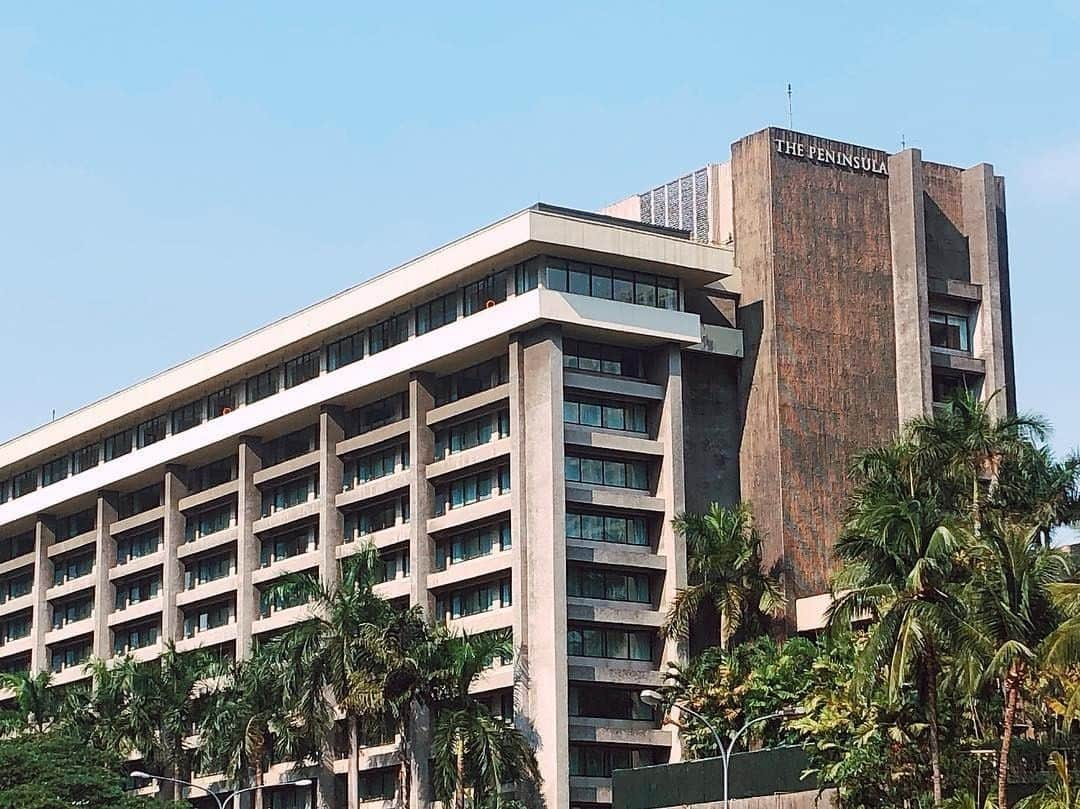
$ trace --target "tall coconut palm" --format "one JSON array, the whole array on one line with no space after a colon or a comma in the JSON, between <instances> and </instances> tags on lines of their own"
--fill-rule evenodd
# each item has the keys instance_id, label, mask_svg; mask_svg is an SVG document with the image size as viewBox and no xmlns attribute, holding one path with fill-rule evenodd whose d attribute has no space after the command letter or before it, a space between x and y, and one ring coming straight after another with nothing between
<instances>
[{"instance_id":1,"label":"tall coconut palm","mask_svg":"<svg viewBox=\"0 0 1080 809\"><path fill-rule=\"evenodd\" d=\"M32 731L40 734L55 720L61 715L63 708L63 695L59 690L51 686L52 674L43 671L32 675L28 673L0 673L0 689L13 692L13 706L0 710L0 734L19 733L26 731Z\"/></svg>"},{"instance_id":2,"label":"tall coconut palm","mask_svg":"<svg viewBox=\"0 0 1080 809\"><path fill-rule=\"evenodd\" d=\"M941 490L934 478L920 471L912 446L903 440L856 457L852 467L853 494L843 530L835 549L842 566L833 581L835 598L827 616L830 629L847 629L856 618L872 619L868 642L858 657L854 689L866 692L879 679L884 679L888 698L897 702L905 685L914 679L925 706L928 725L933 797L936 806L942 803L942 781L938 690L944 651L962 616L963 606L955 594L962 577L960 558L965 546L964 536L941 503Z\"/></svg>"},{"instance_id":3,"label":"tall coconut palm","mask_svg":"<svg viewBox=\"0 0 1080 809\"><path fill-rule=\"evenodd\" d=\"M208 661L203 655L179 654L170 641L159 658L139 663L129 656L106 661L93 659L87 667L91 675L91 685L86 706L87 716L93 717L91 739L122 756L138 752L149 770L173 778L182 777L191 771L196 755L195 748L189 741L192 729L199 722L205 701L204 678ZM176 793L173 784L162 780L160 787L163 797L170 801Z\"/></svg>"},{"instance_id":4,"label":"tall coconut palm","mask_svg":"<svg viewBox=\"0 0 1080 809\"><path fill-rule=\"evenodd\" d=\"M1050 664L1066 665L1080 663L1079 646L1062 639L1063 629L1075 615L1068 615L1069 600L1061 598L1060 586L1068 583L1072 574L1069 558L1063 550L1047 547L1041 538L1040 529L995 518L988 523L974 551L975 573L965 593L970 606L970 618L961 651L982 661L982 667L971 687L977 689L989 682L1001 682L1004 696L997 778L998 806L1005 809L1009 756L1016 718L1026 697L1030 696L1040 667Z\"/></svg>"},{"instance_id":5,"label":"tall coconut palm","mask_svg":"<svg viewBox=\"0 0 1080 809\"><path fill-rule=\"evenodd\" d=\"M256 788L254 792L254 809L262 809L265 772L275 758L300 762L320 760L320 740L306 733L311 727L293 713L283 687L283 671L293 661L283 661L262 646L249 658L220 666L207 672L212 678L206 708L197 729L200 740L199 757L202 771L222 773L228 781L239 786L249 783Z\"/></svg>"},{"instance_id":6,"label":"tall coconut palm","mask_svg":"<svg viewBox=\"0 0 1080 809\"><path fill-rule=\"evenodd\" d=\"M294 662L283 669L282 683L284 692L299 720L307 726L296 729L303 735L329 739L334 711L340 709L345 715L349 749L348 807L356 807L359 801L357 763L361 725L376 723L385 715L386 706L382 686L385 680L386 628L395 623L397 610L374 593L379 559L377 550L370 544L342 562L339 582L328 585L312 574L298 574L289 577L275 589L282 597L310 602L312 608L310 619L298 624L273 642L275 653ZM414 622L423 625L423 620L417 611L411 610Z\"/></svg>"},{"instance_id":7,"label":"tall coconut palm","mask_svg":"<svg viewBox=\"0 0 1080 809\"><path fill-rule=\"evenodd\" d=\"M932 415L914 419L906 425L905 432L916 453L920 466L925 469L937 469L939 475L957 481L968 493L965 498L976 536L980 532L986 505L985 488L996 481L1003 463L1021 464L1046 437L1050 427L1043 418L1028 414L997 416L994 402L1003 393L999 390L984 400L969 392L959 392L945 407L936 409Z\"/></svg>"},{"instance_id":8,"label":"tall coconut palm","mask_svg":"<svg viewBox=\"0 0 1080 809\"><path fill-rule=\"evenodd\" d=\"M762 568L762 537L754 528L750 504L743 503L731 508L712 503L705 514L687 513L678 515L673 522L674 529L686 541L688 586L677 591L666 617L662 630L669 637L688 638L692 623L705 605L712 605L720 619L720 646L726 650L735 635L757 614L780 618L785 612L785 599L780 580Z\"/></svg>"},{"instance_id":9,"label":"tall coconut palm","mask_svg":"<svg viewBox=\"0 0 1080 809\"><path fill-rule=\"evenodd\" d=\"M502 718L493 716L486 706L472 695L471 686L496 658L509 658L514 652L511 635L505 631L449 637L442 645L443 666L435 673L435 699L432 707L437 716L432 743L432 754L435 765L434 779L436 798L453 809L466 809L471 794L471 806L497 809L505 804L501 788L508 783L538 785L540 781L539 769L531 746L519 730Z\"/></svg>"}]
</instances>

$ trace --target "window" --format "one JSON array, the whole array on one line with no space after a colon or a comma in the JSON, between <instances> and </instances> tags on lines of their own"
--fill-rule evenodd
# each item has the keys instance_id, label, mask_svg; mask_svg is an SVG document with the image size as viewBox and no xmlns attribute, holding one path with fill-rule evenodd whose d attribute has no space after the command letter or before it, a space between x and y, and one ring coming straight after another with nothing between
<instances>
[{"instance_id":1,"label":"window","mask_svg":"<svg viewBox=\"0 0 1080 809\"><path fill-rule=\"evenodd\" d=\"M539 273L540 259L534 259L515 266L514 270L515 278L515 293L520 295L537 288L539 284Z\"/></svg>"},{"instance_id":2,"label":"window","mask_svg":"<svg viewBox=\"0 0 1080 809\"><path fill-rule=\"evenodd\" d=\"M166 416L162 415L148 420L139 425L136 430L137 447L143 448L159 441L165 438L167 434L167 424L168 420Z\"/></svg>"},{"instance_id":3,"label":"window","mask_svg":"<svg viewBox=\"0 0 1080 809\"><path fill-rule=\"evenodd\" d=\"M966 316L942 313L929 312L931 346L965 352L970 352L970 330L969 321Z\"/></svg>"},{"instance_id":4,"label":"window","mask_svg":"<svg viewBox=\"0 0 1080 809\"><path fill-rule=\"evenodd\" d=\"M29 531L4 540L0 540L0 563L6 562L32 552L35 546L35 531ZM0 592L0 598L2 598L2 592Z\"/></svg>"},{"instance_id":5,"label":"window","mask_svg":"<svg viewBox=\"0 0 1080 809\"><path fill-rule=\"evenodd\" d=\"M494 439L510 435L509 410L500 410L435 432L435 460L442 459L450 455L488 443Z\"/></svg>"},{"instance_id":6,"label":"window","mask_svg":"<svg viewBox=\"0 0 1080 809\"><path fill-rule=\"evenodd\" d=\"M358 776L359 792L360 801L383 800L389 800L395 798L398 775L396 768L382 768L384 769L371 770L360 772Z\"/></svg>"},{"instance_id":7,"label":"window","mask_svg":"<svg viewBox=\"0 0 1080 809\"><path fill-rule=\"evenodd\" d=\"M443 405L498 386L508 382L508 357L502 356L487 361L442 378L436 382L434 395L435 405Z\"/></svg>"},{"instance_id":8,"label":"window","mask_svg":"<svg viewBox=\"0 0 1080 809\"><path fill-rule=\"evenodd\" d=\"M236 455L231 455L191 470L188 477L188 485L191 493L198 493L232 481L237 479L238 473L238 459Z\"/></svg>"},{"instance_id":9,"label":"window","mask_svg":"<svg viewBox=\"0 0 1080 809\"><path fill-rule=\"evenodd\" d=\"M318 539L315 525L308 525L297 530L293 530L263 539L261 545L260 563L262 567L266 567L276 562L313 551L318 548Z\"/></svg>"},{"instance_id":10,"label":"window","mask_svg":"<svg viewBox=\"0 0 1080 809\"><path fill-rule=\"evenodd\" d=\"M127 454L132 450L134 443L134 429L125 429L105 439L104 444L104 453L105 461L110 461Z\"/></svg>"},{"instance_id":11,"label":"window","mask_svg":"<svg viewBox=\"0 0 1080 809\"><path fill-rule=\"evenodd\" d=\"M4 480L0 480L0 504L6 503L10 497L10 481Z\"/></svg>"},{"instance_id":12,"label":"window","mask_svg":"<svg viewBox=\"0 0 1080 809\"><path fill-rule=\"evenodd\" d=\"M407 394L403 392L385 398L359 408L351 412L348 424L350 437L366 433L392 423L398 422L408 417L409 411Z\"/></svg>"},{"instance_id":13,"label":"window","mask_svg":"<svg viewBox=\"0 0 1080 809\"><path fill-rule=\"evenodd\" d=\"M272 440L265 445L262 454L265 466L272 466L308 453L317 449L319 442L319 429L317 424L295 431Z\"/></svg>"},{"instance_id":14,"label":"window","mask_svg":"<svg viewBox=\"0 0 1080 809\"><path fill-rule=\"evenodd\" d=\"M279 611L299 606L308 602L300 592L279 590L272 584L266 589L260 591L259 599L260 617L265 618L270 616Z\"/></svg>"},{"instance_id":15,"label":"window","mask_svg":"<svg viewBox=\"0 0 1080 809\"><path fill-rule=\"evenodd\" d=\"M78 474L98 465L101 455L101 443L93 443L73 453L72 460L73 474Z\"/></svg>"},{"instance_id":16,"label":"window","mask_svg":"<svg viewBox=\"0 0 1080 809\"><path fill-rule=\"evenodd\" d=\"M7 601L27 595L32 591L34 580L33 569L27 569L22 571L0 578L0 604L6 603Z\"/></svg>"},{"instance_id":17,"label":"window","mask_svg":"<svg viewBox=\"0 0 1080 809\"><path fill-rule=\"evenodd\" d=\"M13 498L18 498L33 492L38 488L38 469L33 469L22 473L13 477L11 482Z\"/></svg>"},{"instance_id":18,"label":"window","mask_svg":"<svg viewBox=\"0 0 1080 809\"><path fill-rule=\"evenodd\" d=\"M245 402L251 404L278 393L278 368L272 368L246 379Z\"/></svg>"},{"instance_id":19,"label":"window","mask_svg":"<svg viewBox=\"0 0 1080 809\"><path fill-rule=\"evenodd\" d=\"M636 378L643 378L643 365L641 353L632 349L603 345L570 339L565 339L564 344L564 367L585 371Z\"/></svg>"},{"instance_id":20,"label":"window","mask_svg":"<svg viewBox=\"0 0 1080 809\"><path fill-rule=\"evenodd\" d=\"M410 561L409 549L406 548L383 552L380 556L379 563L375 573L377 582L383 583L409 577Z\"/></svg>"},{"instance_id":21,"label":"window","mask_svg":"<svg viewBox=\"0 0 1080 809\"><path fill-rule=\"evenodd\" d=\"M154 484L131 493L121 495L118 504L118 518L123 519L159 507L162 503L162 484Z\"/></svg>"},{"instance_id":22,"label":"window","mask_svg":"<svg viewBox=\"0 0 1080 809\"><path fill-rule=\"evenodd\" d=\"M189 611L185 611L184 626L184 637L193 637L202 632L232 623L235 619L235 603L231 600L208 605Z\"/></svg>"},{"instance_id":23,"label":"window","mask_svg":"<svg viewBox=\"0 0 1080 809\"><path fill-rule=\"evenodd\" d=\"M199 401L193 402L176 409L172 413L172 435L185 431L201 424L203 420L203 410L204 402L200 399Z\"/></svg>"},{"instance_id":24,"label":"window","mask_svg":"<svg viewBox=\"0 0 1080 809\"><path fill-rule=\"evenodd\" d=\"M610 778L615 770L650 766L662 763L666 760L663 751L653 748L638 748L621 745L612 746L569 744L570 776Z\"/></svg>"},{"instance_id":25,"label":"window","mask_svg":"<svg viewBox=\"0 0 1080 809\"><path fill-rule=\"evenodd\" d=\"M11 641L21 639L29 636L32 626L32 614L29 610L25 612L12 616L0 623L0 647Z\"/></svg>"},{"instance_id":26,"label":"window","mask_svg":"<svg viewBox=\"0 0 1080 809\"><path fill-rule=\"evenodd\" d=\"M161 578L160 573L152 576L129 580L117 583L115 605L117 610L121 611L132 605L144 602L158 597L161 590Z\"/></svg>"},{"instance_id":27,"label":"window","mask_svg":"<svg viewBox=\"0 0 1080 809\"><path fill-rule=\"evenodd\" d=\"M675 278L612 268L604 266L553 258L545 258L545 286L549 289L622 302L672 310L678 310L678 282Z\"/></svg>"},{"instance_id":28,"label":"window","mask_svg":"<svg viewBox=\"0 0 1080 809\"><path fill-rule=\"evenodd\" d=\"M569 712L570 716L628 720L656 721L657 716L654 708L642 702L638 691L602 686L571 685L568 692Z\"/></svg>"},{"instance_id":29,"label":"window","mask_svg":"<svg viewBox=\"0 0 1080 809\"><path fill-rule=\"evenodd\" d=\"M114 653L120 655L136 649L144 648L155 645L158 641L160 636L160 624L156 621L138 624L122 627L118 627L115 631L114 644Z\"/></svg>"},{"instance_id":30,"label":"window","mask_svg":"<svg viewBox=\"0 0 1080 809\"><path fill-rule=\"evenodd\" d=\"M652 662L652 633L647 630L589 627L568 627L568 655L575 656Z\"/></svg>"},{"instance_id":31,"label":"window","mask_svg":"<svg viewBox=\"0 0 1080 809\"><path fill-rule=\"evenodd\" d=\"M370 354L374 354L404 342L408 339L408 321L406 315L394 315L368 329L368 349Z\"/></svg>"},{"instance_id":32,"label":"window","mask_svg":"<svg viewBox=\"0 0 1080 809\"><path fill-rule=\"evenodd\" d=\"M285 388L288 389L317 377L320 372L320 351L317 349L285 362Z\"/></svg>"},{"instance_id":33,"label":"window","mask_svg":"<svg viewBox=\"0 0 1080 809\"><path fill-rule=\"evenodd\" d=\"M227 414L235 410L238 405L238 392L231 386L227 386L216 392L211 394L207 398L207 419L214 419Z\"/></svg>"},{"instance_id":34,"label":"window","mask_svg":"<svg viewBox=\"0 0 1080 809\"><path fill-rule=\"evenodd\" d=\"M186 563L185 578L185 589L189 589L230 576L234 572L235 561L231 552L210 556Z\"/></svg>"},{"instance_id":35,"label":"window","mask_svg":"<svg viewBox=\"0 0 1080 809\"><path fill-rule=\"evenodd\" d=\"M273 488L263 495L263 517L268 516L279 511L299 505L315 499L318 495L318 485L317 478L311 477L303 477L286 482Z\"/></svg>"},{"instance_id":36,"label":"window","mask_svg":"<svg viewBox=\"0 0 1080 809\"><path fill-rule=\"evenodd\" d=\"M0 660L0 672L11 674L29 674L31 662L31 657L29 653L26 654Z\"/></svg>"},{"instance_id":37,"label":"window","mask_svg":"<svg viewBox=\"0 0 1080 809\"><path fill-rule=\"evenodd\" d=\"M648 604L651 604L649 576L644 573L605 570L575 566L568 568L567 587L567 596Z\"/></svg>"},{"instance_id":38,"label":"window","mask_svg":"<svg viewBox=\"0 0 1080 809\"><path fill-rule=\"evenodd\" d=\"M117 540L117 564L122 565L134 559L141 558L157 552L161 547L162 539L160 527L134 535L123 537Z\"/></svg>"},{"instance_id":39,"label":"window","mask_svg":"<svg viewBox=\"0 0 1080 809\"><path fill-rule=\"evenodd\" d=\"M92 572L94 564L94 551L60 557L54 560L53 586L57 586L78 578L85 577Z\"/></svg>"},{"instance_id":40,"label":"window","mask_svg":"<svg viewBox=\"0 0 1080 809\"><path fill-rule=\"evenodd\" d=\"M236 524L236 503L231 502L215 506L205 510L197 512L187 517L185 528L185 540L190 542L227 529Z\"/></svg>"},{"instance_id":41,"label":"window","mask_svg":"<svg viewBox=\"0 0 1080 809\"><path fill-rule=\"evenodd\" d=\"M512 605L512 589L509 577L452 591L436 598L436 614L446 620L454 619L498 609Z\"/></svg>"},{"instance_id":42,"label":"window","mask_svg":"<svg viewBox=\"0 0 1080 809\"><path fill-rule=\"evenodd\" d=\"M421 335L453 322L457 319L457 298L456 293L450 293L415 308L415 334Z\"/></svg>"},{"instance_id":43,"label":"window","mask_svg":"<svg viewBox=\"0 0 1080 809\"><path fill-rule=\"evenodd\" d=\"M363 332L357 332L330 343L327 347L327 370L332 371L362 359L364 355L364 347Z\"/></svg>"},{"instance_id":44,"label":"window","mask_svg":"<svg viewBox=\"0 0 1080 809\"><path fill-rule=\"evenodd\" d=\"M58 519L56 527L56 541L63 541L93 531L96 526L96 508L93 507Z\"/></svg>"},{"instance_id":45,"label":"window","mask_svg":"<svg viewBox=\"0 0 1080 809\"><path fill-rule=\"evenodd\" d=\"M409 468L409 447L407 443L395 446L389 447L352 459L347 460L345 464L343 489L347 491L361 484L391 475L398 471Z\"/></svg>"},{"instance_id":46,"label":"window","mask_svg":"<svg viewBox=\"0 0 1080 809\"><path fill-rule=\"evenodd\" d=\"M497 273L465 286L462 290L463 302L463 311L466 316L476 313L492 305L506 301L506 279L502 273Z\"/></svg>"},{"instance_id":47,"label":"window","mask_svg":"<svg viewBox=\"0 0 1080 809\"><path fill-rule=\"evenodd\" d=\"M957 395L965 392L978 396L981 387L980 380L975 377L961 374L957 376L934 373L932 377L932 399L935 404L946 404Z\"/></svg>"},{"instance_id":48,"label":"window","mask_svg":"<svg viewBox=\"0 0 1080 809\"><path fill-rule=\"evenodd\" d=\"M68 477L69 471L69 459L67 455L63 457L47 463L42 466L41 483L43 487L55 483Z\"/></svg>"},{"instance_id":49,"label":"window","mask_svg":"<svg viewBox=\"0 0 1080 809\"><path fill-rule=\"evenodd\" d=\"M645 434L647 431L646 408L644 404L623 403L610 400L565 400L564 405L564 423L604 428Z\"/></svg>"},{"instance_id":50,"label":"window","mask_svg":"<svg viewBox=\"0 0 1080 809\"><path fill-rule=\"evenodd\" d=\"M435 512L437 517L447 510L452 510L500 495L510 491L510 483L509 466L504 466L454 480L440 485L436 490Z\"/></svg>"},{"instance_id":51,"label":"window","mask_svg":"<svg viewBox=\"0 0 1080 809\"><path fill-rule=\"evenodd\" d=\"M408 514L409 502L407 498L394 498L363 509L346 513L344 517L344 541L354 541L376 532L396 526L399 510L402 516L402 522L408 522Z\"/></svg>"},{"instance_id":52,"label":"window","mask_svg":"<svg viewBox=\"0 0 1080 809\"><path fill-rule=\"evenodd\" d=\"M85 639L69 645L55 646L50 649L50 658L51 668L54 673L58 673L66 669L84 664L90 657L92 650L91 643Z\"/></svg>"},{"instance_id":53,"label":"window","mask_svg":"<svg viewBox=\"0 0 1080 809\"><path fill-rule=\"evenodd\" d=\"M649 546L649 539L645 517L635 516L618 516L572 512L568 511L566 515L566 538L641 546Z\"/></svg>"},{"instance_id":54,"label":"window","mask_svg":"<svg viewBox=\"0 0 1080 809\"><path fill-rule=\"evenodd\" d=\"M92 613L93 603L93 598L88 596L82 597L52 604L52 629L59 629L72 623L90 618Z\"/></svg>"},{"instance_id":55,"label":"window","mask_svg":"<svg viewBox=\"0 0 1080 809\"><path fill-rule=\"evenodd\" d=\"M297 787L286 787L267 790L266 809L311 809L310 794L308 789Z\"/></svg>"},{"instance_id":56,"label":"window","mask_svg":"<svg viewBox=\"0 0 1080 809\"><path fill-rule=\"evenodd\" d=\"M501 689L501 690L477 694L474 698L483 705L490 716L512 723L514 718L514 695L512 689Z\"/></svg>"},{"instance_id":57,"label":"window","mask_svg":"<svg viewBox=\"0 0 1080 809\"><path fill-rule=\"evenodd\" d=\"M435 565L437 570L444 570L448 566L511 548L511 532L509 522L503 522L485 526L448 537L436 541L435 550L436 556Z\"/></svg>"},{"instance_id":58,"label":"window","mask_svg":"<svg viewBox=\"0 0 1080 809\"><path fill-rule=\"evenodd\" d=\"M629 461L569 456L565 457L565 475L566 481L640 490L649 490L647 462L633 460Z\"/></svg>"}]
</instances>

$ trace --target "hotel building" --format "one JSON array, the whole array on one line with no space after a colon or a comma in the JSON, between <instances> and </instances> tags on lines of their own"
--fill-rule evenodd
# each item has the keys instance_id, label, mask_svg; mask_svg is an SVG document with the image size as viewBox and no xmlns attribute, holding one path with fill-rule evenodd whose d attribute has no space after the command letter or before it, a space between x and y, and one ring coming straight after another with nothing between
<instances>
[{"instance_id":1,"label":"hotel building","mask_svg":"<svg viewBox=\"0 0 1080 809\"><path fill-rule=\"evenodd\" d=\"M268 589L291 571L312 571L333 582L340 561L372 542L385 560L380 594L469 633L511 628L517 653L486 673L477 687L536 742L546 806L590 809L610 803L610 770L678 757L677 738L635 695L661 682L664 663L683 652L657 634L669 601L686 580L685 550L670 521L684 510L749 499L790 596L790 627L802 631L819 627L843 494L845 462L852 452L883 439L959 385L990 394L1002 412L1014 406L1003 181L984 163L967 170L926 162L915 148L895 154L769 128L734 143L731 158L594 213L537 204L291 316L0 445L0 670L52 670L57 685L79 680L88 657L127 653L149 660L171 639L182 652L204 647L243 657L256 642L304 618L308 607L275 602ZM371 739L356 763L341 754L313 788L277 787L268 792L267 807L347 806L353 784L364 807L394 806L394 739ZM417 761L412 804L430 805L426 762ZM267 782L289 780L281 764Z\"/></svg>"}]
</instances>

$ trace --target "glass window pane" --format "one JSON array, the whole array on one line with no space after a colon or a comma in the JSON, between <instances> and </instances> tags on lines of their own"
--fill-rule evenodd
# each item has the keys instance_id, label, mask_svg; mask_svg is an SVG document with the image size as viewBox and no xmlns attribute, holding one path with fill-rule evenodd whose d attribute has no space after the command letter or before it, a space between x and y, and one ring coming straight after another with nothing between
<instances>
[{"instance_id":1,"label":"glass window pane","mask_svg":"<svg viewBox=\"0 0 1080 809\"><path fill-rule=\"evenodd\" d=\"M581 520L583 538L591 540L599 541L603 540L603 517L596 515L582 515Z\"/></svg>"},{"instance_id":2,"label":"glass window pane","mask_svg":"<svg viewBox=\"0 0 1080 809\"><path fill-rule=\"evenodd\" d=\"M629 654L627 631L623 630L607 630L607 645L606 656L613 659L627 659Z\"/></svg>"},{"instance_id":3,"label":"glass window pane","mask_svg":"<svg viewBox=\"0 0 1080 809\"><path fill-rule=\"evenodd\" d=\"M597 484L604 484L604 465L603 461L596 459L590 459L580 458L581 476L581 481L586 483Z\"/></svg>"},{"instance_id":4,"label":"glass window pane","mask_svg":"<svg viewBox=\"0 0 1080 809\"><path fill-rule=\"evenodd\" d=\"M580 459L571 456L567 456L564 463L565 467L565 476L568 481L581 481Z\"/></svg>"},{"instance_id":5,"label":"glass window pane","mask_svg":"<svg viewBox=\"0 0 1080 809\"><path fill-rule=\"evenodd\" d=\"M601 406L593 403L582 403L579 405L580 413L580 423L584 425L598 427L602 425Z\"/></svg>"},{"instance_id":6,"label":"glass window pane","mask_svg":"<svg viewBox=\"0 0 1080 809\"><path fill-rule=\"evenodd\" d=\"M546 275L545 286L549 289L559 291L567 291L567 272L564 266L551 261L546 270Z\"/></svg>"},{"instance_id":7,"label":"glass window pane","mask_svg":"<svg viewBox=\"0 0 1080 809\"><path fill-rule=\"evenodd\" d=\"M620 302L627 303L634 303L634 292L633 273L616 270L613 274L613 299Z\"/></svg>"},{"instance_id":8,"label":"glass window pane","mask_svg":"<svg viewBox=\"0 0 1080 809\"><path fill-rule=\"evenodd\" d=\"M586 296L591 294L590 276L589 271L587 266L571 261L569 275L569 292Z\"/></svg>"},{"instance_id":9,"label":"glass window pane","mask_svg":"<svg viewBox=\"0 0 1080 809\"><path fill-rule=\"evenodd\" d=\"M605 461L603 472L603 484L610 486L626 487L626 478L626 467L622 462L614 461Z\"/></svg>"},{"instance_id":10,"label":"glass window pane","mask_svg":"<svg viewBox=\"0 0 1080 809\"><path fill-rule=\"evenodd\" d=\"M596 267L592 267L592 296L600 298L609 299L612 297L612 289L611 270L606 268Z\"/></svg>"}]
</instances>

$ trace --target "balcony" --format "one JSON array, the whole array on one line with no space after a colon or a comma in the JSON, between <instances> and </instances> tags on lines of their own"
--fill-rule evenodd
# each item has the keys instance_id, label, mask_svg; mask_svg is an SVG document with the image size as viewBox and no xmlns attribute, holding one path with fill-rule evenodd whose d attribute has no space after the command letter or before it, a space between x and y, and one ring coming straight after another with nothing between
<instances>
[{"instance_id":1,"label":"balcony","mask_svg":"<svg viewBox=\"0 0 1080 809\"><path fill-rule=\"evenodd\" d=\"M271 514L260 518L254 521L253 529L256 534L286 526L300 520L318 515L320 507L320 498L313 497L305 502L278 510Z\"/></svg>"},{"instance_id":2,"label":"balcony","mask_svg":"<svg viewBox=\"0 0 1080 809\"><path fill-rule=\"evenodd\" d=\"M430 463L426 468L426 476L429 481L448 474L463 470L469 467L510 455L512 438L508 436L503 438L494 439L484 444L451 454L441 460Z\"/></svg>"},{"instance_id":3,"label":"balcony","mask_svg":"<svg viewBox=\"0 0 1080 809\"><path fill-rule=\"evenodd\" d=\"M321 458L321 451L317 449L262 469L253 474L253 484L259 486L292 474L301 472L312 467L318 466Z\"/></svg>"},{"instance_id":4,"label":"balcony","mask_svg":"<svg viewBox=\"0 0 1080 809\"><path fill-rule=\"evenodd\" d=\"M447 510L445 514L429 518L427 522L427 529L430 534L459 527L469 523L489 519L510 511L512 494L508 492L453 509Z\"/></svg>"},{"instance_id":5,"label":"balcony","mask_svg":"<svg viewBox=\"0 0 1080 809\"><path fill-rule=\"evenodd\" d=\"M337 507L341 508L365 501L378 498L408 487L411 480L411 469L402 469L392 474L360 483L350 489L336 495L335 502Z\"/></svg>"}]
</instances>

